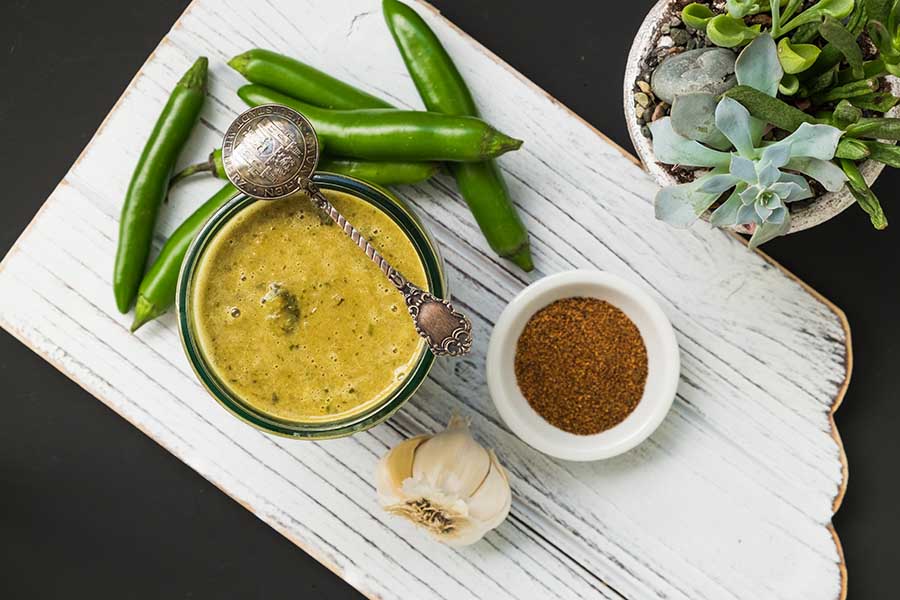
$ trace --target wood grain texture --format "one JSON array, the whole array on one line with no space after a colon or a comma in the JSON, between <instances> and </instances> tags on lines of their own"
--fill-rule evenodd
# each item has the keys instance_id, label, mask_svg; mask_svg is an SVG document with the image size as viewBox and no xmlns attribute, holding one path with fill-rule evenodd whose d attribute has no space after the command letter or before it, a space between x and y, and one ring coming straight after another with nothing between
<instances>
[{"instance_id":1,"label":"wood grain texture","mask_svg":"<svg viewBox=\"0 0 900 600\"><path fill-rule=\"evenodd\" d=\"M455 58L488 120L527 144L499 161L531 232L538 271L526 277L493 257L448 177L397 190L421 215L442 248L455 301L472 316L477 348L466 360L441 360L417 396L390 422L350 439L305 444L267 436L236 420L205 394L184 357L171 314L132 337L129 318L116 312L110 282L120 204L141 145L173 84L199 53L211 57L210 96L183 163L203 160L242 105L234 93L242 79L223 64L233 55L259 45L290 54L402 106L422 108L374 0L195 0L144 65L86 149L0 266L0 325L200 473L371 598L502 598L838 599L846 595L846 574L838 540L830 524L846 486L846 462L832 417L847 385L851 364L849 331L841 311L759 253L750 252L734 238L702 225L679 232L653 220L654 183L627 154L424 5L419 8ZM534 451L510 434L491 405L485 384L484 357L491 326L508 300L534 278L573 267L601 268L632 279L654 295L674 324L682 350L683 374L676 403L662 427L638 449L612 460L584 465L553 460ZM408 436L441 429L454 411L471 418L477 437L496 450L509 469L514 498L510 519L478 545L460 550L442 547L378 508L372 483L375 462L388 448ZM156 247L219 184L193 180L179 189L159 221Z\"/></svg>"}]
</instances>

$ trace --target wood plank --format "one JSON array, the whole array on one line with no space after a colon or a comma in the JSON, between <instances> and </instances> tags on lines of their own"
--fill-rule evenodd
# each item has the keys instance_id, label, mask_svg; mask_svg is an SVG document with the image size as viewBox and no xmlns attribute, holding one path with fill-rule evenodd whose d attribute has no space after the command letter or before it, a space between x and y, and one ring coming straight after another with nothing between
<instances>
[{"instance_id":1,"label":"wood plank","mask_svg":"<svg viewBox=\"0 0 900 600\"><path fill-rule=\"evenodd\" d=\"M116 312L109 284L120 203L140 147L173 84L199 53L211 57L210 96L183 162L202 160L243 105L233 92L243 81L223 63L233 55L258 45L291 54L405 107L422 107L383 22L378 1L195 0L142 68L84 152L0 266L0 324L120 414L368 596L382 598L646 598L844 598L847 572L830 521L846 487L846 462L831 415L845 392L851 366L849 329L841 311L765 257L704 224L684 233L653 220L654 183L627 154L425 5L420 8L456 60L490 122L527 141L523 149L499 161L532 234L538 270L527 277L494 259L449 178L397 190L421 215L442 248L454 297L473 316L478 345L470 358L441 361L416 397L390 422L349 439L305 444L266 436L233 418L205 394L184 359L172 315L147 326L138 337L128 333L129 318ZM492 325L507 301L533 278L573 267L600 268L631 278L655 296L675 325L683 355L683 375L673 412L649 441L621 458L590 464L565 463L538 454L509 433L490 402L484 378L484 354ZM510 519L475 547L450 550L379 510L371 481L376 460L391 446L407 436L439 430L455 411L471 418L477 436L496 450L510 471L514 499ZM157 245L218 185L212 181L192 181L181 187L159 221Z\"/></svg>"}]
</instances>

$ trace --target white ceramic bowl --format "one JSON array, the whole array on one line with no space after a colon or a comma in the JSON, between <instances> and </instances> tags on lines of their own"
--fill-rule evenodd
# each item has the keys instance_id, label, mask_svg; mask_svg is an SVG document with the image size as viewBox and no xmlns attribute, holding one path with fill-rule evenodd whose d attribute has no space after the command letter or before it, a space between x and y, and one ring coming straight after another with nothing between
<instances>
[{"instance_id":1,"label":"white ceramic bowl","mask_svg":"<svg viewBox=\"0 0 900 600\"><path fill-rule=\"evenodd\" d=\"M486 364L488 385L495 406L508 427L519 437L535 449L558 458L575 461L587 461L607 458L621 454L637 446L654 432L669 411L675 396L680 374L680 356L676 338L670 322L655 301L643 290L622 278L605 272L590 270L574 270L546 277L530 285L511 301L502 313L495 326L490 341ZM633 412L615 427L594 435L575 435L552 426L530 406L518 387L514 371L514 363L516 343L527 322L536 312L557 300L570 297L592 297L606 301L622 310L637 326L643 338L648 356L648 377L642 398Z\"/></svg>"}]
</instances>

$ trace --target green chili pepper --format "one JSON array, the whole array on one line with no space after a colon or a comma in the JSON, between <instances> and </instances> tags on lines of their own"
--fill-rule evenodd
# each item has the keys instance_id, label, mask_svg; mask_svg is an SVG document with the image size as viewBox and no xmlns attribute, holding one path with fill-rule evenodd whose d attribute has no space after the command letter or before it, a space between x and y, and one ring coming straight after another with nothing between
<instances>
[{"instance_id":1,"label":"green chili pepper","mask_svg":"<svg viewBox=\"0 0 900 600\"><path fill-rule=\"evenodd\" d=\"M431 112L387 109L333 110L315 107L260 85L253 84L240 87L238 94L248 105L253 106L272 103L284 105L300 112L310 120L325 148L334 155L370 160L431 161L477 161L498 156L508 151L518 149L523 143L496 130L481 120L473 117L452 116Z\"/></svg>"},{"instance_id":2,"label":"green chili pepper","mask_svg":"<svg viewBox=\"0 0 900 600\"><path fill-rule=\"evenodd\" d=\"M237 195L238 190L229 182L202 205L175 230L166 242L158 256L141 281L135 308L135 318L131 329L132 333L146 323L164 314L175 302L177 283L182 263L190 244L209 217L228 201Z\"/></svg>"},{"instance_id":3,"label":"green chili pepper","mask_svg":"<svg viewBox=\"0 0 900 600\"><path fill-rule=\"evenodd\" d=\"M325 156L319 162L316 170L340 174L383 186L415 184L429 179L437 173L440 164L432 162L367 161L329 157Z\"/></svg>"},{"instance_id":4,"label":"green chili pepper","mask_svg":"<svg viewBox=\"0 0 900 600\"><path fill-rule=\"evenodd\" d=\"M233 58L227 63L251 82L262 85L297 99L323 108L347 110L369 108L393 108L389 103L294 59L271 51L257 48Z\"/></svg>"},{"instance_id":5,"label":"green chili pepper","mask_svg":"<svg viewBox=\"0 0 900 600\"><path fill-rule=\"evenodd\" d=\"M199 116L204 101L208 60L201 56L185 74L176 86L156 123L139 159L127 191L121 215L118 244L113 277L113 285L117 308L123 313L127 312L135 299L150 249L159 208L166 194L171 173L178 156Z\"/></svg>"},{"instance_id":6,"label":"green chili pepper","mask_svg":"<svg viewBox=\"0 0 900 600\"><path fill-rule=\"evenodd\" d=\"M383 10L387 23L412 78L428 110L449 115L478 116L478 111L470 92L458 70L434 33L416 12L397 0L383 0ZM497 164L493 161L450 164L450 169L462 194L492 249L501 256L512 261L526 271L533 270L528 234L510 198Z\"/></svg>"},{"instance_id":7,"label":"green chili pepper","mask_svg":"<svg viewBox=\"0 0 900 600\"><path fill-rule=\"evenodd\" d=\"M435 175L439 164L432 162L370 161L336 158L325 156L319 160L317 170L345 175L382 186L415 184L426 180ZM187 167L173 177L170 186L185 178L195 174L206 172L226 181L227 179L222 162L222 149L215 149L210 155L207 161Z\"/></svg>"}]
</instances>

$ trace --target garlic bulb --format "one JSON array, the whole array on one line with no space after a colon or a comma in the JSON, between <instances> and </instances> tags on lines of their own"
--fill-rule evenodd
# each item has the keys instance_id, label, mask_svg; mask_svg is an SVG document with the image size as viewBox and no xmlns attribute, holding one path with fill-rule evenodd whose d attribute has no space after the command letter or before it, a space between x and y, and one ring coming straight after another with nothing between
<instances>
[{"instance_id":1,"label":"garlic bulb","mask_svg":"<svg viewBox=\"0 0 900 600\"><path fill-rule=\"evenodd\" d=\"M455 415L451 420L446 431L432 436L420 436L404 441L388 452L379 462L376 473L376 485L381 505L388 512L401 516L426 529L438 540L456 546L468 545L476 542L505 519L510 509L511 495L506 471L499 463L494 452L483 447L474 440L464 419Z\"/></svg>"}]
</instances>

